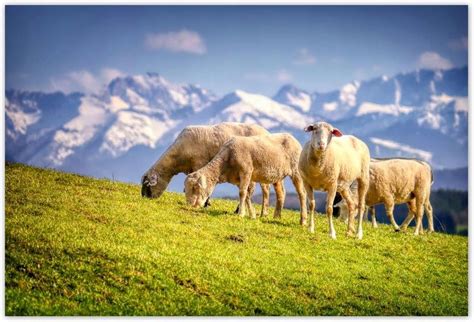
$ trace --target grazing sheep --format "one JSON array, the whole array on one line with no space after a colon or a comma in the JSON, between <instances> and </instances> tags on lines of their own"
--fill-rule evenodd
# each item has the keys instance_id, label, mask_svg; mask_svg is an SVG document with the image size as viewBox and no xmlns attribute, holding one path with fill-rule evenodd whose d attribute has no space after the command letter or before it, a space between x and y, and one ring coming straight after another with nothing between
<instances>
[{"instance_id":1,"label":"grazing sheep","mask_svg":"<svg viewBox=\"0 0 474 322\"><path fill-rule=\"evenodd\" d=\"M303 185L298 169L298 161L301 150L301 146L297 140L289 134L283 133L274 134L246 137L235 137L227 142L210 162L199 170L188 175L185 181L185 190L187 202L194 206L203 206L205 201L212 192L217 183L228 182L238 186L240 200L239 213L242 217L246 215L246 205L249 210L251 217L256 217L247 194L248 188L255 182L270 184L279 184L287 175L291 178L300 199L301 213L300 223L304 225L306 221L305 193ZM273 216L280 218L284 200L280 200Z\"/></svg>"},{"instance_id":2,"label":"grazing sheep","mask_svg":"<svg viewBox=\"0 0 474 322\"><path fill-rule=\"evenodd\" d=\"M301 154L299 162L300 173L303 179L309 201L310 215L310 231L314 233L314 215L315 203L313 190L322 190L327 192L326 209L329 225L330 237L336 240L336 234L333 224L333 201L338 191L346 201L349 209L349 215L347 235L353 236L355 232L354 225L355 207L350 190L350 185L357 179L359 198L358 206L359 220L357 236L360 240L363 236L362 227L362 219L365 208L365 197L369 184L369 173L370 153L366 144L354 136L343 136L340 130L325 122L317 122L306 127L304 131L312 133L310 141L306 143Z\"/></svg>"},{"instance_id":3,"label":"grazing sheep","mask_svg":"<svg viewBox=\"0 0 474 322\"><path fill-rule=\"evenodd\" d=\"M199 169L205 165L216 155L223 144L233 137L238 136L249 136L265 134L270 134L267 130L260 126L255 124L247 124L232 122L227 122L219 124L208 126L203 125L199 126L189 126L184 128L172 144L146 173L142 176L142 196L150 198L159 198L166 189L173 176L182 173L188 174ZM269 190L268 186L262 186L262 213L266 213L268 205L269 195ZM276 191L281 196L282 191Z\"/></svg>"},{"instance_id":4,"label":"grazing sheep","mask_svg":"<svg viewBox=\"0 0 474 322\"><path fill-rule=\"evenodd\" d=\"M398 204L407 203L409 213L401 226L402 230L406 230L407 226L414 217L417 218L417 225L415 229L415 235L423 232L422 221L423 209L426 209L429 227L428 232L434 232L432 207L429 201L433 176L431 167L428 163L416 159L398 158L389 158L387 159L371 159L370 166L370 179L369 188L366 195L366 205L370 208L373 227L377 226L374 205L383 203L385 207L388 218L397 232L400 228L395 221L393 215L394 204ZM356 182L351 189L353 195L357 195ZM344 213L345 206L344 201L340 201L341 212Z\"/></svg>"}]
</instances>

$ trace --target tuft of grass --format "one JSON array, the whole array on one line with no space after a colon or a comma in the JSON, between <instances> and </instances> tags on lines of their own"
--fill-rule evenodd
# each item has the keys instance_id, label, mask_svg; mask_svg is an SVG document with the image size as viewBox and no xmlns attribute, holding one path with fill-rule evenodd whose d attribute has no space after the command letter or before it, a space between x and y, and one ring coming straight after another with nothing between
<instances>
[{"instance_id":1,"label":"tuft of grass","mask_svg":"<svg viewBox=\"0 0 474 322\"><path fill-rule=\"evenodd\" d=\"M468 315L468 241L466 237L436 233L417 237L412 233L395 233L389 226L381 225L377 230L364 223L365 235L362 241L345 237L345 225L337 221L338 240L329 239L326 218L318 215L315 235L298 225L299 213L284 209L281 221L271 218L243 219L233 214L235 202L215 199L210 209L192 209L186 206L183 194L166 193L158 200L141 199L139 186L91 178L16 164L6 164L5 273L5 315L337 315Z\"/></svg>"}]
</instances>

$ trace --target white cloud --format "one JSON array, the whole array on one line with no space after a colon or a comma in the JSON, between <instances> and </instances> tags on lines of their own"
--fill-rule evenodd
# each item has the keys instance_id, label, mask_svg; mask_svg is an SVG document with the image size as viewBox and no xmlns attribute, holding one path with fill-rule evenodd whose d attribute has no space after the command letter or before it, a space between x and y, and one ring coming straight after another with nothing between
<instances>
[{"instance_id":1,"label":"white cloud","mask_svg":"<svg viewBox=\"0 0 474 322\"><path fill-rule=\"evenodd\" d=\"M417 65L419 68L435 70L445 69L449 69L453 67L453 65L451 61L439 55L438 53L434 52L425 52L420 55L418 60Z\"/></svg>"},{"instance_id":2,"label":"white cloud","mask_svg":"<svg viewBox=\"0 0 474 322\"><path fill-rule=\"evenodd\" d=\"M293 62L293 64L298 65L311 65L316 63L316 57L311 53L310 53L308 49L304 48L303 48L299 50L296 58Z\"/></svg>"},{"instance_id":3,"label":"white cloud","mask_svg":"<svg viewBox=\"0 0 474 322\"><path fill-rule=\"evenodd\" d=\"M279 70L276 75L277 80L284 83L286 82L290 82L293 78L293 76L287 71L283 69L284 70Z\"/></svg>"},{"instance_id":4,"label":"white cloud","mask_svg":"<svg viewBox=\"0 0 474 322\"><path fill-rule=\"evenodd\" d=\"M466 37L460 37L462 38L455 39L450 41L448 44L449 47L454 50L467 50L468 48L468 38Z\"/></svg>"},{"instance_id":5,"label":"white cloud","mask_svg":"<svg viewBox=\"0 0 474 322\"><path fill-rule=\"evenodd\" d=\"M53 91L60 91L68 93L77 91L87 93L97 93L114 78L124 76L124 73L116 69L110 68L104 68L96 75L95 75L89 71L85 70L74 71L70 72L65 75L51 78L50 81L50 89Z\"/></svg>"},{"instance_id":6,"label":"white cloud","mask_svg":"<svg viewBox=\"0 0 474 322\"><path fill-rule=\"evenodd\" d=\"M203 54L207 51L205 43L202 37L197 32L183 29L179 31L163 33L148 34L145 39L145 44L147 48L157 50L167 50L173 52L183 52L195 54Z\"/></svg>"}]
</instances>

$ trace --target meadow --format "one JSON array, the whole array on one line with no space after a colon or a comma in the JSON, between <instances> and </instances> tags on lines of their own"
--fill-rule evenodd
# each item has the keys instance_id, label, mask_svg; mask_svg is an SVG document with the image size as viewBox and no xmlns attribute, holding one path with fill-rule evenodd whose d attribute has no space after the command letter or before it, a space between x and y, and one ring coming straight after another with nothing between
<instances>
[{"instance_id":1,"label":"meadow","mask_svg":"<svg viewBox=\"0 0 474 322\"><path fill-rule=\"evenodd\" d=\"M5 315L285 315L363 315L468 315L468 241L466 237L437 233L414 236L412 227L407 233L396 233L390 226L381 224L377 230L364 222L364 238L360 240L345 237L345 224L336 220L337 241L329 238L326 217L319 214L314 235L299 225L299 213L286 209L279 221L270 216L253 220L234 215L235 201L214 199L209 209L192 209L186 205L183 193L166 193L158 201L140 197L140 186L8 163L5 170Z\"/></svg>"}]
</instances>

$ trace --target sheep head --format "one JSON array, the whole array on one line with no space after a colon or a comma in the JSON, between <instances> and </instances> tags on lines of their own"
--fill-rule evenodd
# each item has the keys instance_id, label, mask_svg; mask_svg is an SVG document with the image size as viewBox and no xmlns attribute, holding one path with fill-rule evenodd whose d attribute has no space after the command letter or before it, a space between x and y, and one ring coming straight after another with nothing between
<instances>
[{"instance_id":1,"label":"sheep head","mask_svg":"<svg viewBox=\"0 0 474 322\"><path fill-rule=\"evenodd\" d=\"M142 176L141 181L142 186L141 193L142 197L153 198L159 198L163 193L168 185L168 181L164 180L156 171L149 170Z\"/></svg>"},{"instance_id":2,"label":"sheep head","mask_svg":"<svg viewBox=\"0 0 474 322\"><path fill-rule=\"evenodd\" d=\"M203 175L195 172L188 175L184 183L185 189L186 202L194 207L204 207L206 201L209 197L213 191L214 185L208 184L206 177Z\"/></svg>"},{"instance_id":3,"label":"sheep head","mask_svg":"<svg viewBox=\"0 0 474 322\"><path fill-rule=\"evenodd\" d=\"M320 152L324 152L327 148L333 136L339 137L343 135L339 129L335 128L330 124L325 122L317 122L309 125L305 128L305 132L311 132L311 145L313 149Z\"/></svg>"}]
</instances>

